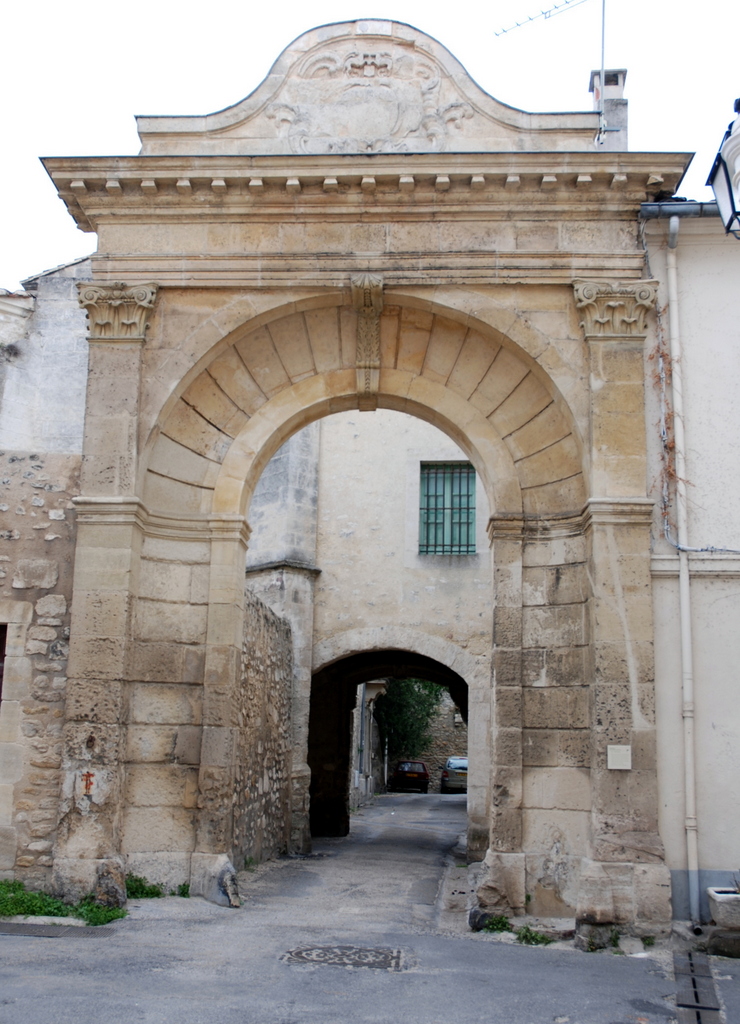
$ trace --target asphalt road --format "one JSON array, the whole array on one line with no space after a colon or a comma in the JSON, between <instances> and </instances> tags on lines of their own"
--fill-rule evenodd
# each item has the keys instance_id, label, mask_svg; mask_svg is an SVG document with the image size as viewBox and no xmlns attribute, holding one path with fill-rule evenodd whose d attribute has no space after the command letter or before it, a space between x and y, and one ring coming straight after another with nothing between
<instances>
[{"instance_id":1,"label":"asphalt road","mask_svg":"<svg viewBox=\"0 0 740 1024\"><path fill-rule=\"evenodd\" d=\"M399 794L385 797L353 819L352 834L346 839L317 841L312 857L276 861L240 876L244 903L240 911L217 907L199 899L172 898L131 902L129 918L114 924L107 934L49 938L0 935L0 1023L7 1024L331 1024L351 1021L384 1024L666 1024L675 1019L675 986L667 952L655 959L506 944L464 930L464 914L445 911L437 897L445 869L448 895L456 841L465 828L465 796Z\"/></svg>"}]
</instances>

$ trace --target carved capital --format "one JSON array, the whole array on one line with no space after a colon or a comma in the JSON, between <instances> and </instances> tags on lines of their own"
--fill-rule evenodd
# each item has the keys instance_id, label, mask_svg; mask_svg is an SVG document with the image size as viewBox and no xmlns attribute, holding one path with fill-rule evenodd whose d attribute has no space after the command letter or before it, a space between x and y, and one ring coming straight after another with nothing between
<instances>
[{"instance_id":1,"label":"carved capital","mask_svg":"<svg viewBox=\"0 0 740 1024\"><path fill-rule=\"evenodd\" d=\"M646 313L655 306L658 282L653 280L622 283L597 282L580 280L573 283L576 305L583 317L581 325L587 341L644 339L647 332Z\"/></svg>"},{"instance_id":2,"label":"carved capital","mask_svg":"<svg viewBox=\"0 0 740 1024\"><path fill-rule=\"evenodd\" d=\"M125 341L144 341L149 318L155 302L158 288L157 284L144 284L128 286L120 281L108 284L97 284L83 283L78 285L78 302L87 312L89 331L88 340Z\"/></svg>"},{"instance_id":3,"label":"carved capital","mask_svg":"<svg viewBox=\"0 0 740 1024\"><path fill-rule=\"evenodd\" d=\"M367 273L353 276L351 280L352 303L358 314L356 349L356 372L357 376L358 406L360 410L371 411L377 408L377 396L379 385L380 361L380 316L383 306L383 278L379 275Z\"/></svg>"}]
</instances>

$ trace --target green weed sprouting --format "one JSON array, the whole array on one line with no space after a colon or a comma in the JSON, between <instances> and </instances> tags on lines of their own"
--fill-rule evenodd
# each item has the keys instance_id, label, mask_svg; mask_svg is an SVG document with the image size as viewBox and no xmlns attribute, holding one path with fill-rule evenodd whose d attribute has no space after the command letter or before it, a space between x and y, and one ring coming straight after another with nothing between
<instances>
[{"instance_id":1,"label":"green weed sprouting","mask_svg":"<svg viewBox=\"0 0 740 1024\"><path fill-rule=\"evenodd\" d=\"M75 917L84 920L86 924L96 926L105 925L111 921L125 917L127 912L123 909L106 907L96 904L92 895L88 895L76 904L69 904L42 892L28 892L21 881L13 880L0 880L0 916L46 916L62 918Z\"/></svg>"},{"instance_id":2,"label":"green weed sprouting","mask_svg":"<svg viewBox=\"0 0 740 1024\"><path fill-rule=\"evenodd\" d=\"M164 897L164 890L162 885L155 883L150 883L145 878L130 873L126 875L126 891L128 899L136 899L159 898Z\"/></svg>"},{"instance_id":3,"label":"green weed sprouting","mask_svg":"<svg viewBox=\"0 0 740 1024\"><path fill-rule=\"evenodd\" d=\"M516 937L518 942L525 945L538 946L547 945L551 944L554 940L540 932L534 930L528 925L524 925L516 930Z\"/></svg>"},{"instance_id":4,"label":"green weed sprouting","mask_svg":"<svg viewBox=\"0 0 740 1024\"><path fill-rule=\"evenodd\" d=\"M497 933L511 931L512 927L510 921L505 915L496 915L488 918L488 919L483 926L482 930L491 933Z\"/></svg>"}]
</instances>

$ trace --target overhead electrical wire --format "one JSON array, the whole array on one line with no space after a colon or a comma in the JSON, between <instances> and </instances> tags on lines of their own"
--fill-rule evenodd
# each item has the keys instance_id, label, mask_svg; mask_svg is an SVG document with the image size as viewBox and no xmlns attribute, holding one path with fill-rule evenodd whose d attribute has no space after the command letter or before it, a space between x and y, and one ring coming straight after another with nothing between
<instances>
[{"instance_id":1,"label":"overhead electrical wire","mask_svg":"<svg viewBox=\"0 0 740 1024\"><path fill-rule=\"evenodd\" d=\"M567 10L572 9L588 1L586 0L562 0L562 2L554 4L552 7L526 18L522 22L517 22L508 28L504 28L494 32L494 36L500 36L541 18L548 19Z\"/></svg>"}]
</instances>

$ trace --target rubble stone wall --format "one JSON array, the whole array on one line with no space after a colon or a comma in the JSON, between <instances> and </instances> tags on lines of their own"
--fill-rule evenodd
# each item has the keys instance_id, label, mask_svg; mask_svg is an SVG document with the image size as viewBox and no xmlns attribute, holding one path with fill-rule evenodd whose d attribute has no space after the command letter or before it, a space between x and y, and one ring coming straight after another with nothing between
<instances>
[{"instance_id":1,"label":"rubble stone wall","mask_svg":"<svg viewBox=\"0 0 740 1024\"><path fill-rule=\"evenodd\" d=\"M238 732L234 802L234 863L238 870L251 860L259 862L286 851L290 833L291 729L291 699L293 668L291 629L288 623L280 618L252 593L246 590L240 691L238 697Z\"/></svg>"},{"instance_id":2,"label":"rubble stone wall","mask_svg":"<svg viewBox=\"0 0 740 1024\"><path fill-rule=\"evenodd\" d=\"M75 513L70 499L78 492L80 456L5 451L0 458L1 489L0 502L0 621L8 624L5 667L0 708L0 876L13 874L32 885L47 886L57 823L62 739L65 710L70 605L75 541Z\"/></svg>"}]
</instances>

